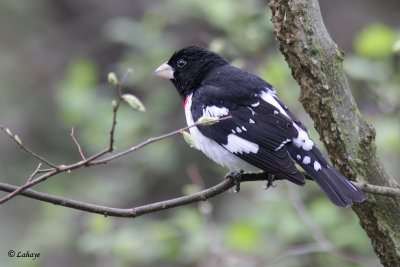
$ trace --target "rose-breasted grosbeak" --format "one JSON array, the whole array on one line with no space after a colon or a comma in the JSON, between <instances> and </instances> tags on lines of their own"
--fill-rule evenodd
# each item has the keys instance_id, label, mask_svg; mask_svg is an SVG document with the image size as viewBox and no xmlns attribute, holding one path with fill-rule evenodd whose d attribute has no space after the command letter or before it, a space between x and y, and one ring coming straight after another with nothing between
<instances>
[{"instance_id":1,"label":"rose-breasted grosbeak","mask_svg":"<svg viewBox=\"0 0 400 267\"><path fill-rule=\"evenodd\" d=\"M275 90L271 85L252 73L232 66L221 56L204 48L196 46L191 46L174 53L170 59L153 72L159 77L171 80L183 100L187 124L191 125L203 116L212 117L220 117L231 115L230 119L221 121L211 126L200 125L190 128L190 132L197 145L209 158L231 170L259 172L261 170L285 179L299 185L305 185L304 177L295 166L293 159L305 170L322 189L332 202L337 205L343 207L350 205L353 201L360 202L366 200L366 195L331 166L308 135L308 130L290 110L278 98Z\"/></svg>"}]
</instances>

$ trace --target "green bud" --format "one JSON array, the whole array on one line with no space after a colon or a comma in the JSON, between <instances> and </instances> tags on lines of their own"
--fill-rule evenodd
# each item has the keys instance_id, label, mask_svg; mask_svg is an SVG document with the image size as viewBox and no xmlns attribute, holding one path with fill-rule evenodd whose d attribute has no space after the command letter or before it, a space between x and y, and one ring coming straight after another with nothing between
<instances>
[{"instance_id":1,"label":"green bud","mask_svg":"<svg viewBox=\"0 0 400 267\"><path fill-rule=\"evenodd\" d=\"M108 82L113 85L117 85L119 82L119 81L115 73L114 72L110 72L108 75Z\"/></svg>"},{"instance_id":2,"label":"green bud","mask_svg":"<svg viewBox=\"0 0 400 267\"><path fill-rule=\"evenodd\" d=\"M117 106L117 104L116 100L112 100L111 103L112 109L115 110Z\"/></svg>"},{"instance_id":3,"label":"green bud","mask_svg":"<svg viewBox=\"0 0 400 267\"><path fill-rule=\"evenodd\" d=\"M9 128L5 128L7 129L5 130L8 136L13 137L13 135Z\"/></svg>"},{"instance_id":4,"label":"green bud","mask_svg":"<svg viewBox=\"0 0 400 267\"><path fill-rule=\"evenodd\" d=\"M203 125L210 126L214 124L219 122L219 117L210 117L204 116L200 118L199 118L196 123L202 123Z\"/></svg>"},{"instance_id":5,"label":"green bud","mask_svg":"<svg viewBox=\"0 0 400 267\"><path fill-rule=\"evenodd\" d=\"M142 102L135 96L131 94L123 94L121 97L126 103L134 109L139 111L144 112L146 111L144 106Z\"/></svg>"},{"instance_id":6,"label":"green bud","mask_svg":"<svg viewBox=\"0 0 400 267\"><path fill-rule=\"evenodd\" d=\"M22 146L22 142L17 134L16 136L15 134L14 138L18 145Z\"/></svg>"},{"instance_id":7,"label":"green bud","mask_svg":"<svg viewBox=\"0 0 400 267\"><path fill-rule=\"evenodd\" d=\"M180 132L187 144L189 144L190 147L195 149L199 150L199 149L196 142L188 132L184 131L183 131L181 132Z\"/></svg>"}]
</instances>

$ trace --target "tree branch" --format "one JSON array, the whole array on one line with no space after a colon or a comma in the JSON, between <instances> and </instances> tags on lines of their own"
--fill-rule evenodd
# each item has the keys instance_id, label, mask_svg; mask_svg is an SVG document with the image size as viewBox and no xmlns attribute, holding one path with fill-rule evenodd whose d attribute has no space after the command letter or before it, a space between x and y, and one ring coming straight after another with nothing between
<instances>
[{"instance_id":1,"label":"tree branch","mask_svg":"<svg viewBox=\"0 0 400 267\"><path fill-rule=\"evenodd\" d=\"M301 93L300 100L313 120L322 140L326 147L333 165L340 170L344 176L354 181L358 177L362 177L366 183L397 188L398 184L386 171L376 154L375 137L375 128L363 119L352 96L342 65L344 55L333 41L326 29L323 21L317 0L270 0L269 5L272 11L272 21L274 25L276 38L279 43L279 47L292 71L293 76L301 87ZM370 195L368 200L362 203L356 203L352 206L359 218L361 224L371 239L376 253L385 266L400 266L400 211L399 198L390 198L377 195ZM361 186L363 190L368 191L368 186Z\"/></svg>"},{"instance_id":2,"label":"tree branch","mask_svg":"<svg viewBox=\"0 0 400 267\"><path fill-rule=\"evenodd\" d=\"M55 196L28 189L18 192L20 195L42 201L66 207L93 213L101 214L105 216L126 217L137 217L142 215L188 204L203 201L223 193L235 185L234 181L230 177L222 181L218 184L202 191L188 196L185 196L132 208L124 209L101 206L65 198ZM400 196L400 189L391 188L379 186L366 185L361 183L353 183L356 185L364 189L366 193L377 194L381 194L398 197ZM243 173L241 180L242 182L263 181L268 181L267 173ZM20 187L4 183L0 183L0 190L8 192L16 192ZM281 178L277 177L273 180L284 180ZM308 180L310 177L303 172Z\"/></svg>"},{"instance_id":3,"label":"tree branch","mask_svg":"<svg viewBox=\"0 0 400 267\"><path fill-rule=\"evenodd\" d=\"M125 217L129 217L133 218L142 215L168 209L175 207L206 200L217 195L218 195L234 186L234 183L232 179L225 179L220 183L212 187L194 194L159 202L136 207L127 209L112 208L103 206L95 205L66 198L58 197L46 194L30 189L20 192L20 195L31 198L61 206L67 207L89 212L101 214L105 216ZM10 192L12 192L18 189L18 187L0 182L0 190Z\"/></svg>"}]
</instances>

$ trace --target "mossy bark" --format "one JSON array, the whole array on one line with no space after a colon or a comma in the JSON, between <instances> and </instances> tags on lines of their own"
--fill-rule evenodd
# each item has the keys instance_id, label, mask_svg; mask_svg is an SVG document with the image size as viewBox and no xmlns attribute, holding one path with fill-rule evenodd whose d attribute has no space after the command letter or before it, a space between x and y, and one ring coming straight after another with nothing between
<instances>
[{"instance_id":1,"label":"mossy bark","mask_svg":"<svg viewBox=\"0 0 400 267\"><path fill-rule=\"evenodd\" d=\"M375 137L375 128L363 119L352 96L342 65L344 54L333 41L327 31L322 19L318 0L271 0L269 6L272 11L272 20L274 24L276 37L279 42L279 48L284 55L292 71L293 76L301 86L300 100L313 120L322 140L326 147L333 165L352 181L364 181L371 184L397 187L398 185L383 167L376 154ZM370 237L375 251L384 266L400 266L400 199L368 194L368 200L363 203L356 203L352 207L360 219L360 223Z\"/></svg>"}]
</instances>

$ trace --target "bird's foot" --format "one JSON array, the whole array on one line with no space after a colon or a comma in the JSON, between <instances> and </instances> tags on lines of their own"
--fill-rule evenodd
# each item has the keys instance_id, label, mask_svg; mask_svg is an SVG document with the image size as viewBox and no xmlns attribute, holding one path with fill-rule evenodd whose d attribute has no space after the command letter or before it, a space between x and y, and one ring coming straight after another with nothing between
<instances>
[{"instance_id":1,"label":"bird's foot","mask_svg":"<svg viewBox=\"0 0 400 267\"><path fill-rule=\"evenodd\" d=\"M234 190L234 192L238 193L240 190L240 188L241 178L244 171L242 170L240 171L232 171L228 173L225 177L225 179L231 178L233 179L236 186Z\"/></svg>"},{"instance_id":2,"label":"bird's foot","mask_svg":"<svg viewBox=\"0 0 400 267\"><path fill-rule=\"evenodd\" d=\"M274 184L274 180L275 176L274 174L268 173L267 176L267 184L262 188L267 189L271 187L275 188L276 186L276 184Z\"/></svg>"}]
</instances>

